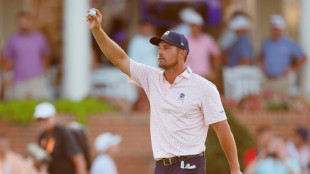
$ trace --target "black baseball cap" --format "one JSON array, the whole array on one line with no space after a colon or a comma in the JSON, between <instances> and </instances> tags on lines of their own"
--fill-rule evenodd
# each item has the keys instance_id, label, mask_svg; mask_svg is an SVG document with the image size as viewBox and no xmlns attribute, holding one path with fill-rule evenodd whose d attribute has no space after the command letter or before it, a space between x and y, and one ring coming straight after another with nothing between
<instances>
[{"instance_id":1,"label":"black baseball cap","mask_svg":"<svg viewBox=\"0 0 310 174\"><path fill-rule=\"evenodd\" d=\"M184 35L182 34L177 33L172 31L167 31L161 36L163 37L153 37L150 39L150 43L154 45L158 46L158 44L162 41L163 41L167 42L171 44L187 51L187 55L189 52L189 46L188 41Z\"/></svg>"}]
</instances>

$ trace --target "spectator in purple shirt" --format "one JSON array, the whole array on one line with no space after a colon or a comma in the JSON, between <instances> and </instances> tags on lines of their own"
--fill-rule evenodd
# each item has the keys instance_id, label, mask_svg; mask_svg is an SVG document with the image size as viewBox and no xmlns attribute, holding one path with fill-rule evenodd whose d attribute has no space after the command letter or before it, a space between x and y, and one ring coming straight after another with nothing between
<instances>
[{"instance_id":1,"label":"spectator in purple shirt","mask_svg":"<svg viewBox=\"0 0 310 174\"><path fill-rule=\"evenodd\" d=\"M26 12L20 12L17 18L18 26L19 31L15 34L10 37L7 44L6 48L4 52L4 59L8 62L13 73L13 84L7 91L7 98L12 99L32 98L39 99L48 99L50 96L48 88L45 77L45 72L48 68L50 60L50 49L46 39L42 34L32 29L32 21L30 13Z\"/></svg>"}]
</instances>

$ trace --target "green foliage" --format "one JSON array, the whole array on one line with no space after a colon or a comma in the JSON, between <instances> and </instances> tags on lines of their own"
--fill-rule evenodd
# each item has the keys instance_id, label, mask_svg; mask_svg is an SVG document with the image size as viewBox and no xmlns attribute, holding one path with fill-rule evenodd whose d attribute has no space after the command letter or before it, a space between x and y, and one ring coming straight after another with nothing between
<instances>
[{"instance_id":1,"label":"green foliage","mask_svg":"<svg viewBox=\"0 0 310 174\"><path fill-rule=\"evenodd\" d=\"M111 112L113 109L108 104L97 99L86 99L80 102L76 102L66 99L62 99L52 104L54 104L59 114L60 113L67 113L72 114L76 116L78 122L85 123L87 116L93 114L107 112ZM30 100L18 100L14 101L0 102L0 117L3 121L7 122L11 122L25 124L31 122L33 119L33 115L35 106L40 103L40 101Z\"/></svg>"},{"instance_id":2,"label":"green foliage","mask_svg":"<svg viewBox=\"0 0 310 174\"><path fill-rule=\"evenodd\" d=\"M227 158L226 157L222 149L215 132L210 126L208 133L206 144L206 173L209 174L226 174L230 173L230 169ZM254 146L254 140L247 129L236 120L231 113L226 110L227 118L228 116L228 121L236 142L238 153L239 160L241 167L242 170L243 168L243 156L246 150L250 147Z\"/></svg>"},{"instance_id":3,"label":"green foliage","mask_svg":"<svg viewBox=\"0 0 310 174\"><path fill-rule=\"evenodd\" d=\"M33 119L33 115L35 106L40 103L38 102L40 101L31 100L25 101L19 100L14 101L4 102L5 101L0 102L0 117L3 121L10 122L15 122L24 124L32 121Z\"/></svg>"},{"instance_id":4,"label":"green foliage","mask_svg":"<svg viewBox=\"0 0 310 174\"><path fill-rule=\"evenodd\" d=\"M270 100L272 101L268 101L266 105L266 109L270 111L275 111L288 110L289 108L288 103L286 102L278 101Z\"/></svg>"},{"instance_id":5,"label":"green foliage","mask_svg":"<svg viewBox=\"0 0 310 174\"><path fill-rule=\"evenodd\" d=\"M55 105L58 112L70 113L75 115L77 117L77 121L83 123L87 122L86 121L86 118L88 115L105 112L110 112L113 110L111 106L106 103L101 101L97 99L87 99L80 102L76 102L66 99L61 99L63 100L59 100Z\"/></svg>"}]
</instances>

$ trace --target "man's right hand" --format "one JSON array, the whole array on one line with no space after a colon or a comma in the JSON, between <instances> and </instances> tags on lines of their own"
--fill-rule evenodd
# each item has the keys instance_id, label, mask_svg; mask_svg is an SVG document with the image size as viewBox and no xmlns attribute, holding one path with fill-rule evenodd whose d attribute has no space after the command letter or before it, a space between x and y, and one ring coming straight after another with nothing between
<instances>
[{"instance_id":1,"label":"man's right hand","mask_svg":"<svg viewBox=\"0 0 310 174\"><path fill-rule=\"evenodd\" d=\"M92 33L100 48L104 55L117 67L124 73L130 77L130 60L128 56L126 54L114 41L110 39L101 27L102 17L101 13L96 9L92 9L96 11L96 13L93 17L89 14L87 14L86 18L89 28L92 32Z\"/></svg>"},{"instance_id":2,"label":"man's right hand","mask_svg":"<svg viewBox=\"0 0 310 174\"><path fill-rule=\"evenodd\" d=\"M96 30L100 30L101 26L102 16L98 9L93 8L93 10L97 11L95 12L97 13L93 16L92 17L89 13L90 10L88 10L88 14L87 14L86 18L88 25L88 26L91 31Z\"/></svg>"}]
</instances>

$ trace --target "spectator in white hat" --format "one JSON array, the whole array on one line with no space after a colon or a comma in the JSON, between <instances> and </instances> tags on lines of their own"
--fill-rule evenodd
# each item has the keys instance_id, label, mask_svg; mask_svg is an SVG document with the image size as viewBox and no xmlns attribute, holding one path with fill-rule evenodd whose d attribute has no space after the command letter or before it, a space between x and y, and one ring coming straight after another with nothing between
<instances>
[{"instance_id":1,"label":"spectator in white hat","mask_svg":"<svg viewBox=\"0 0 310 174\"><path fill-rule=\"evenodd\" d=\"M67 128L61 125L57 124L55 114L56 116L56 110L54 106L50 103L44 102L45 103L38 104L35 109L34 117L40 125L42 129L42 132L39 136L39 144L52 158L50 163L48 169L49 174L86 174L86 167L85 160L82 153L81 149L78 144L71 131Z\"/></svg>"},{"instance_id":2,"label":"spectator in white hat","mask_svg":"<svg viewBox=\"0 0 310 174\"><path fill-rule=\"evenodd\" d=\"M95 148L98 154L98 155L93 164L91 168L91 174L118 174L117 169L117 167L114 161L114 160L119 154L119 145L122 139L120 135L114 135L110 133L103 133L98 136L95 141Z\"/></svg>"},{"instance_id":3,"label":"spectator in white hat","mask_svg":"<svg viewBox=\"0 0 310 174\"><path fill-rule=\"evenodd\" d=\"M234 31L237 37L234 42L234 43L229 46L226 51L227 51L227 55L225 63L227 66L231 67L239 65L250 65L253 57L253 53L252 44L250 39L248 35L248 30L250 26L250 24L249 20L246 16L242 15L236 15L229 23L229 29Z\"/></svg>"},{"instance_id":4,"label":"spectator in white hat","mask_svg":"<svg viewBox=\"0 0 310 174\"><path fill-rule=\"evenodd\" d=\"M194 9L190 7L185 7L187 8L182 9L179 14L179 17L181 20L183 22L174 28L170 30L173 31L185 35L183 36L188 36L191 32L190 23L192 23L193 19L192 17L194 16L200 15Z\"/></svg>"},{"instance_id":5,"label":"spectator in white hat","mask_svg":"<svg viewBox=\"0 0 310 174\"><path fill-rule=\"evenodd\" d=\"M285 94L290 93L290 85L289 76L293 74L299 68L305 63L306 59L305 55L300 46L295 42L291 39L287 37L282 33L285 28L285 21L282 16L278 15L272 15L270 18L270 23L271 35L266 40L262 46L260 57L261 68L266 77L266 80L263 84L263 88L268 90L275 91Z\"/></svg>"},{"instance_id":6,"label":"spectator in white hat","mask_svg":"<svg viewBox=\"0 0 310 174\"><path fill-rule=\"evenodd\" d=\"M272 28L276 28L282 30L284 30L286 25L285 21L282 16L278 15L272 15L270 18L271 29Z\"/></svg>"},{"instance_id":7,"label":"spectator in white hat","mask_svg":"<svg viewBox=\"0 0 310 174\"><path fill-rule=\"evenodd\" d=\"M220 68L220 50L217 44L211 35L209 35L203 32L203 27L204 21L201 15L197 13L194 13L189 16L190 20L189 20L191 32L187 37L189 43L190 51L186 63L190 67L191 67L193 72L214 82L217 78L217 75Z\"/></svg>"}]
</instances>

